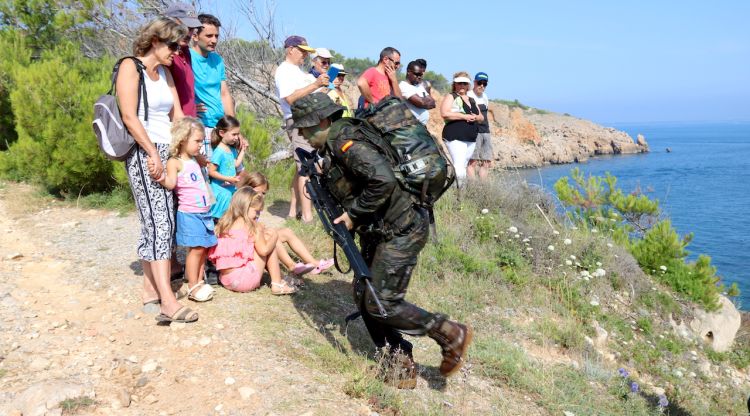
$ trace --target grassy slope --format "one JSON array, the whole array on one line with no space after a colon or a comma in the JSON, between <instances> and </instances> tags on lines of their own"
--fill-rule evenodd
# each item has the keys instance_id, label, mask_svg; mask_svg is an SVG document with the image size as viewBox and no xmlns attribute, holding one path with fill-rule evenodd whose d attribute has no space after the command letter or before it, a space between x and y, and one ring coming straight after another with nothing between
<instances>
[{"instance_id":1,"label":"grassy slope","mask_svg":"<svg viewBox=\"0 0 750 416\"><path fill-rule=\"evenodd\" d=\"M215 313L248 322L253 336L278 347L279 353L328 372L331 378L319 382L334 383L349 394L369 401L383 414L541 414L612 415L685 414L696 415L743 414L746 385L733 386L731 363L747 366L747 340L732 354L715 354L674 335L665 320L670 312L679 318L689 306L641 272L630 255L597 234L571 229L558 220L548 196L524 186L508 173L491 185L472 188L459 204L453 191L442 198L436 209L439 239L424 249L406 298L429 310L442 312L473 325L477 333L464 370L447 381L438 375L439 349L429 338L413 338L421 379L416 391L399 391L377 380L374 351L360 319L345 327L342 319L353 310L348 276L337 273L308 278L308 289L286 301L263 293L230 297L230 305L217 306ZM282 217L286 214L288 171L279 165L270 172L272 186L266 209ZM319 257L330 257L332 242L318 226L306 226L293 221L289 223ZM594 320L610 334L605 344L596 348L586 338L596 338ZM651 385L664 388L671 404L662 413ZM124 207L118 193L114 200L78 201L85 205ZM605 277L581 279L581 270L605 269ZM642 393L630 393L629 382L639 382ZM626 368L630 374L628 380L618 375L618 368ZM258 319L273 311L275 319Z\"/></svg>"},{"instance_id":2,"label":"grassy slope","mask_svg":"<svg viewBox=\"0 0 750 416\"><path fill-rule=\"evenodd\" d=\"M744 408L744 390L733 385L725 370L730 368L730 357L705 351L701 345L675 336L666 320L670 313L680 318L690 306L642 273L630 255L597 234L568 228L557 219L548 196L527 188L508 174L490 186L475 187L458 203L454 194L445 195L437 206L439 241L424 248L407 298L429 310L443 312L458 320L472 323L477 333L466 370L455 379L443 380L434 369L439 363L439 350L429 338L418 338L416 357L429 387L402 393L372 379L374 361L362 357L373 352L360 322L349 326L347 336L342 335L341 320L352 308L345 276L315 284L300 298L303 310L318 326L320 333L301 339L308 359L346 377L346 391L356 396L371 397L395 413L412 414L496 413L559 414L565 411L581 414L624 415L673 414L741 414ZM317 242L317 252L330 252L330 242L318 228L294 226L309 241ZM610 334L605 344L595 347L587 339L596 338L595 321ZM654 387L663 388L670 403L666 409L660 409ZM603 268L606 276L583 279L579 272ZM640 384L640 393L629 392L633 380ZM631 376L622 378L617 369L626 368ZM722 365L705 369L710 360ZM490 211L481 215L482 207Z\"/></svg>"}]
</instances>

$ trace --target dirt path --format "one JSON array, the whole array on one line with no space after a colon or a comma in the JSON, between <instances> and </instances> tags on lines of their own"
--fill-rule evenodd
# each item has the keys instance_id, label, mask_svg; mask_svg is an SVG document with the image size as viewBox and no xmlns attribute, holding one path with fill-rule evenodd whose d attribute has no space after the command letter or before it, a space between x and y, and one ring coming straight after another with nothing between
<instances>
[{"instance_id":1,"label":"dirt path","mask_svg":"<svg viewBox=\"0 0 750 416\"><path fill-rule=\"evenodd\" d=\"M0 191L0 342L0 414L9 415L61 414L59 403L66 399L69 405L80 404L74 414L162 415L203 414L237 415L254 414L371 414L367 405L344 394L339 381L280 352L279 345L263 343L252 336L254 327L264 331L263 321L234 319L242 304L263 298L262 308L282 307L293 301L287 297L270 297L267 289L242 297L222 289L213 302L198 305L188 302L200 312L201 318L196 324L157 327L153 316L142 313L140 302L141 273L133 253L138 220L132 215L121 216L105 211L55 207L54 202L28 209L18 195L30 191L21 185L8 185ZM81 397L92 397L96 403L92 404ZM267 224L281 220L266 217ZM280 342L288 338L279 333Z\"/></svg>"}]
</instances>

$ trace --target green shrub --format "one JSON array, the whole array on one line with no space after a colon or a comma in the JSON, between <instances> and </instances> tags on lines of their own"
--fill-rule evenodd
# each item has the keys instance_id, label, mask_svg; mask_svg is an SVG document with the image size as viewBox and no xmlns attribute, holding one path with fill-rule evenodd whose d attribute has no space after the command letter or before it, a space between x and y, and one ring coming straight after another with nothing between
<instances>
[{"instance_id":1,"label":"green shrub","mask_svg":"<svg viewBox=\"0 0 750 416\"><path fill-rule=\"evenodd\" d=\"M736 296L739 292L735 284L727 289L719 280L708 256L701 255L695 263L687 263L686 258L689 254L686 248L692 238L692 234L681 238L668 220L657 221L660 214L658 201L652 200L638 192L627 194L617 187L617 179L608 173L604 177L590 176L586 179L578 168L571 170L571 178L563 177L555 183L554 188L560 200L567 209L568 217L578 226L597 231L610 236L619 243L627 247L643 271L709 310L718 308L718 294L726 290L730 296Z\"/></svg>"},{"instance_id":2,"label":"green shrub","mask_svg":"<svg viewBox=\"0 0 750 416\"><path fill-rule=\"evenodd\" d=\"M93 60L82 57L77 47L71 44L63 44L27 67L15 66L13 73L15 86L10 96L18 139L0 158L0 173L7 177L38 182L53 193L70 194L90 193L109 190L118 183L113 174L114 164L103 157L97 146L91 125L92 104L100 94L108 89L111 64L106 60Z\"/></svg>"},{"instance_id":3,"label":"green shrub","mask_svg":"<svg viewBox=\"0 0 750 416\"><path fill-rule=\"evenodd\" d=\"M261 170L265 167L265 161L272 153L274 142L274 134L280 130L281 124L279 120L271 118L260 121L256 119L255 115L240 105L236 115L240 123L242 135L248 140L249 144L246 154L246 159L247 167L250 171Z\"/></svg>"}]
</instances>

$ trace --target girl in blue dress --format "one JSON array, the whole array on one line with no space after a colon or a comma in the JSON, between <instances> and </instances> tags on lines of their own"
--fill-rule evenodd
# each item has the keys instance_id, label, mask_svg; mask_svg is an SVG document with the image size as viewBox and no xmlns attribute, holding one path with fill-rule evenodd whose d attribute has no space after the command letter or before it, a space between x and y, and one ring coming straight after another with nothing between
<instances>
[{"instance_id":1,"label":"girl in blue dress","mask_svg":"<svg viewBox=\"0 0 750 416\"><path fill-rule=\"evenodd\" d=\"M242 164L247 146L240 136L240 123L235 117L227 115L218 121L212 134L211 141L213 152L208 168L211 185L215 198L215 202L212 207L210 213L213 218L217 219L221 217L229 206L232 196L236 190L236 185L239 181L239 174L242 170Z\"/></svg>"}]
</instances>

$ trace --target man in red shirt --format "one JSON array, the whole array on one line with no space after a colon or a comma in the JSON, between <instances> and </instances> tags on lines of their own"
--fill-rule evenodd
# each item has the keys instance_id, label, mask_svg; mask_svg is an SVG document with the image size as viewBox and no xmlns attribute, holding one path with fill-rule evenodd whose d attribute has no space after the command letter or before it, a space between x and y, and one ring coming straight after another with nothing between
<instances>
[{"instance_id":1,"label":"man in red shirt","mask_svg":"<svg viewBox=\"0 0 750 416\"><path fill-rule=\"evenodd\" d=\"M165 16L172 18L178 22L188 27L189 31L187 36L178 43L180 47L174 55L173 64L169 67L173 78L183 112L185 116L197 117L197 111L195 99L194 75L191 64L191 57L189 51L189 41L197 28L202 26L201 22L197 19L197 14L194 8L187 4L178 2L170 5L165 12Z\"/></svg>"},{"instance_id":2,"label":"man in red shirt","mask_svg":"<svg viewBox=\"0 0 750 416\"><path fill-rule=\"evenodd\" d=\"M386 47L381 51L379 61L377 65L366 70L357 80L357 84L364 99L365 103L365 108L371 104L375 104L388 95L401 96L401 92L398 83L397 73L401 65L400 60L401 56L399 51L392 47Z\"/></svg>"}]
</instances>

